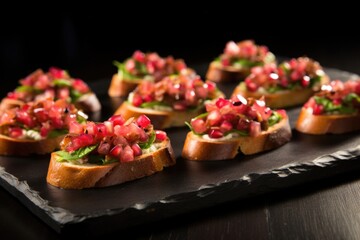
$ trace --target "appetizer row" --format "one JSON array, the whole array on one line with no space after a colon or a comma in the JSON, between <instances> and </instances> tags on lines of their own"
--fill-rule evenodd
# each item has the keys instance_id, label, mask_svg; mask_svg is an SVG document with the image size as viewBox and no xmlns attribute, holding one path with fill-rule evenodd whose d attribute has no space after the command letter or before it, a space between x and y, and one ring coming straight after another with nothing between
<instances>
[{"instance_id":1,"label":"appetizer row","mask_svg":"<svg viewBox=\"0 0 360 240\"><path fill-rule=\"evenodd\" d=\"M86 112L99 111L101 106L96 96L84 81L72 77L64 70L51 67L47 73L38 70L21 80L19 86L2 100L0 106L0 155L10 155L51 154L47 176L47 182L60 188L75 189L109 186L151 175L175 164L176 160L170 141L164 129L188 125L190 130L186 137L182 151L182 157L189 160L215 160L234 159L238 153L249 155L278 148L291 140L292 133L287 112L282 108L304 104L295 126L298 131L311 134L342 133L359 130L360 90L360 81L329 81L320 64L308 58L291 59L276 65L274 55L262 46L257 46L251 41L245 41L238 44L228 42L224 54L211 64L207 76L209 80L204 81L180 59L170 57L162 58L157 53L144 53L137 51L123 63L115 62L119 70L113 77L108 92L110 96L127 96L127 98L109 119L103 122L94 122L87 119ZM220 91L215 82L222 82L211 77L220 73L210 74L214 67L224 66L230 67L232 74L235 68L242 70L241 78L246 80L239 83L229 99Z\"/></svg>"}]
</instances>

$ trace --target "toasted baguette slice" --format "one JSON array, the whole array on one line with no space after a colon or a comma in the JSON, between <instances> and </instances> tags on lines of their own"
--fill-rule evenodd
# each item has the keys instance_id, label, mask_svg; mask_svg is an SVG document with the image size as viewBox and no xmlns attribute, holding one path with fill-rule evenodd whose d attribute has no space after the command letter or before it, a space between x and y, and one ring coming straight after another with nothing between
<instances>
[{"instance_id":1,"label":"toasted baguette slice","mask_svg":"<svg viewBox=\"0 0 360 240\"><path fill-rule=\"evenodd\" d=\"M244 82L242 82L233 90L232 96L237 96L235 95L240 94L246 98L252 97L253 98L258 99L264 96L266 104L271 108L283 108L300 105L307 101L315 92L314 90L306 88L307 89L286 90L273 93L262 93L257 91L253 92L247 91Z\"/></svg>"},{"instance_id":2,"label":"toasted baguette slice","mask_svg":"<svg viewBox=\"0 0 360 240\"><path fill-rule=\"evenodd\" d=\"M206 74L206 79L215 82L219 83L220 82L237 82L243 80L249 73L249 69L242 69L236 68L232 66L225 66L227 67L222 66L219 62L214 61L210 63L209 68Z\"/></svg>"},{"instance_id":3,"label":"toasted baguette slice","mask_svg":"<svg viewBox=\"0 0 360 240\"><path fill-rule=\"evenodd\" d=\"M311 108L305 108L303 107L299 115L295 128L300 132L311 134L317 134L317 135L329 133L338 134L359 130L360 130L360 114L342 115L314 115Z\"/></svg>"},{"instance_id":4,"label":"toasted baguette slice","mask_svg":"<svg viewBox=\"0 0 360 240\"><path fill-rule=\"evenodd\" d=\"M132 91L136 88L137 84L138 86L142 80L141 79L137 79L129 80L121 78L117 73L113 75L108 91L109 96L112 97L122 97L126 96Z\"/></svg>"},{"instance_id":5,"label":"toasted baguette slice","mask_svg":"<svg viewBox=\"0 0 360 240\"><path fill-rule=\"evenodd\" d=\"M164 129L172 127L178 127L185 126L185 122L190 120L194 117L198 115L203 112L204 108L199 108L195 110L191 111L164 111L142 108L135 107L126 101L122 103L122 104L116 111L114 115L120 114L126 119L133 117L137 118L138 117L143 114L147 115L151 120L152 123L156 129Z\"/></svg>"},{"instance_id":6,"label":"toasted baguette slice","mask_svg":"<svg viewBox=\"0 0 360 240\"><path fill-rule=\"evenodd\" d=\"M56 159L56 152L52 153L46 179L48 183L54 186L66 189L79 189L97 187L105 187L114 185L151 175L157 172L162 171L164 167L173 166L176 162L174 154L169 139L163 142L162 146L156 151L148 154L144 154L135 158L133 161L122 163L115 163L104 165L87 164L81 165L77 165L65 162L58 162Z\"/></svg>"},{"instance_id":7,"label":"toasted baguette slice","mask_svg":"<svg viewBox=\"0 0 360 240\"><path fill-rule=\"evenodd\" d=\"M16 139L0 134L0 155L23 156L27 156L33 154L46 154L50 153L59 148L60 143L65 135L58 136L58 137L39 140L20 139Z\"/></svg>"},{"instance_id":8,"label":"toasted baguette slice","mask_svg":"<svg viewBox=\"0 0 360 240\"><path fill-rule=\"evenodd\" d=\"M273 149L283 145L290 141L292 135L288 117L284 118L278 123L267 130L262 132L260 135L255 137L245 136L228 139L220 140L213 139L213 140L206 139L198 135L195 135L191 130L187 135L182 152L183 157L189 160L196 160L200 161L205 160L222 160L233 159L240 152L246 155L249 155Z\"/></svg>"}]
</instances>

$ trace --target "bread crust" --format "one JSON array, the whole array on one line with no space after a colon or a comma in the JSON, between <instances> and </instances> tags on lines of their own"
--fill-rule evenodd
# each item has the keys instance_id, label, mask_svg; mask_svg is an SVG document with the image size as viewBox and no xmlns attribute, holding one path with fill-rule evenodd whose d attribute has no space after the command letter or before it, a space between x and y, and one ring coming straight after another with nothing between
<instances>
[{"instance_id":1,"label":"bread crust","mask_svg":"<svg viewBox=\"0 0 360 240\"><path fill-rule=\"evenodd\" d=\"M32 154L46 154L50 153L59 148L60 143L65 135L62 135L54 138L50 138L39 140L19 139L11 138L5 135L0 134L0 155L19 156L28 156Z\"/></svg>"},{"instance_id":2,"label":"bread crust","mask_svg":"<svg viewBox=\"0 0 360 240\"><path fill-rule=\"evenodd\" d=\"M263 96L265 97L265 101L267 106L271 108L284 108L294 106L298 106L306 102L315 92L314 90L310 89L303 89L289 90L279 91L271 94L267 93L263 94L256 91L257 92L244 91L244 86L241 86L245 83L241 83L233 90L232 96L239 94L247 98L251 97L252 98L258 99Z\"/></svg>"},{"instance_id":3,"label":"bread crust","mask_svg":"<svg viewBox=\"0 0 360 240\"><path fill-rule=\"evenodd\" d=\"M140 84L142 80L140 79L136 79L130 80L121 78L117 73L113 75L110 85L108 89L108 95L111 97L124 97L126 96L132 91L136 88L136 86Z\"/></svg>"},{"instance_id":4,"label":"bread crust","mask_svg":"<svg viewBox=\"0 0 360 240\"><path fill-rule=\"evenodd\" d=\"M206 74L206 79L215 82L219 83L222 82L235 82L243 80L249 73L249 69L243 68L245 69L234 68L236 67L230 66L225 66L227 67L222 66L219 62L214 61L210 63L208 70Z\"/></svg>"},{"instance_id":5,"label":"bread crust","mask_svg":"<svg viewBox=\"0 0 360 240\"><path fill-rule=\"evenodd\" d=\"M303 107L298 117L295 127L297 131L304 133L317 135L330 133L334 134L338 134L360 130L360 124L359 126L360 118L360 114L342 115L312 115L312 108L305 108Z\"/></svg>"},{"instance_id":6,"label":"bread crust","mask_svg":"<svg viewBox=\"0 0 360 240\"><path fill-rule=\"evenodd\" d=\"M271 127L267 131L263 131L260 135L255 137L245 136L219 141L215 140L207 140L200 136L196 135L191 131L187 134L182 152L183 157L189 160L203 161L204 160L222 160L233 159L240 152L246 155L250 155L269 150L279 147L290 141L292 134L288 118L284 118L277 124Z\"/></svg>"},{"instance_id":7,"label":"bread crust","mask_svg":"<svg viewBox=\"0 0 360 240\"><path fill-rule=\"evenodd\" d=\"M178 127L185 126L185 121L189 121L204 111L203 107L193 111L162 111L144 108L135 107L126 101L121 104L114 114L114 115L121 114L126 120L132 117L136 118L143 114L147 115L151 119L151 123L153 124L155 129L164 129L172 127Z\"/></svg>"},{"instance_id":8,"label":"bread crust","mask_svg":"<svg viewBox=\"0 0 360 240\"><path fill-rule=\"evenodd\" d=\"M98 187L106 187L122 183L151 175L157 172L162 171L164 167L172 166L176 163L175 156L169 140L168 138L158 150L152 153L142 155L137 157L132 162L119 163L115 163L104 165L77 165L66 162L58 162L56 159L56 152L52 153L50 161L46 180L50 184L57 187L67 189L78 189Z\"/></svg>"}]
</instances>

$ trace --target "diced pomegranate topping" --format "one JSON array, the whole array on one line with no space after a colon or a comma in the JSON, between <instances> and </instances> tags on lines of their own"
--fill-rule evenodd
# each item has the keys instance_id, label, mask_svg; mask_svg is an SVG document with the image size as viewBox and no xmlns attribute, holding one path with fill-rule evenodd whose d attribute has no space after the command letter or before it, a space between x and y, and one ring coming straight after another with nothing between
<instances>
[{"instance_id":1,"label":"diced pomegranate topping","mask_svg":"<svg viewBox=\"0 0 360 240\"><path fill-rule=\"evenodd\" d=\"M202 119L194 119L191 121L191 125L192 127L194 132L198 134L201 134L206 132L207 128L205 121Z\"/></svg>"},{"instance_id":2,"label":"diced pomegranate topping","mask_svg":"<svg viewBox=\"0 0 360 240\"><path fill-rule=\"evenodd\" d=\"M132 145L131 148L133 151L133 153L135 157L140 155L142 154L142 150L139 145L135 143L135 144Z\"/></svg>"},{"instance_id":3,"label":"diced pomegranate topping","mask_svg":"<svg viewBox=\"0 0 360 240\"><path fill-rule=\"evenodd\" d=\"M322 114L324 110L324 106L322 105L316 104L315 106L314 104L313 110L313 114L316 115L320 115Z\"/></svg>"},{"instance_id":4,"label":"diced pomegranate topping","mask_svg":"<svg viewBox=\"0 0 360 240\"><path fill-rule=\"evenodd\" d=\"M155 131L156 135L156 140L159 141L163 141L167 139L167 135L166 132L159 130L157 130Z\"/></svg>"},{"instance_id":5,"label":"diced pomegranate topping","mask_svg":"<svg viewBox=\"0 0 360 240\"><path fill-rule=\"evenodd\" d=\"M114 115L110 117L109 120L109 121L113 123L113 126L119 125L123 125L125 122L125 120L122 115Z\"/></svg>"},{"instance_id":6,"label":"diced pomegranate topping","mask_svg":"<svg viewBox=\"0 0 360 240\"><path fill-rule=\"evenodd\" d=\"M122 151L123 150L121 146L117 145L115 145L110 151L110 155L114 157L120 157L120 155Z\"/></svg>"},{"instance_id":7,"label":"diced pomegranate topping","mask_svg":"<svg viewBox=\"0 0 360 240\"><path fill-rule=\"evenodd\" d=\"M145 54L142 52L138 50L134 52L133 57L135 60L141 63L144 63L145 61Z\"/></svg>"},{"instance_id":8,"label":"diced pomegranate topping","mask_svg":"<svg viewBox=\"0 0 360 240\"><path fill-rule=\"evenodd\" d=\"M146 128L151 122L149 118L145 115L140 115L136 121L139 126L143 128Z\"/></svg>"},{"instance_id":9,"label":"diced pomegranate topping","mask_svg":"<svg viewBox=\"0 0 360 240\"><path fill-rule=\"evenodd\" d=\"M134 153L132 148L128 145L124 147L120 154L120 162L129 162L134 160Z\"/></svg>"},{"instance_id":10,"label":"diced pomegranate topping","mask_svg":"<svg viewBox=\"0 0 360 240\"><path fill-rule=\"evenodd\" d=\"M14 138L19 138L23 136L23 129L19 127L11 127L9 130L9 137Z\"/></svg>"},{"instance_id":11,"label":"diced pomegranate topping","mask_svg":"<svg viewBox=\"0 0 360 240\"><path fill-rule=\"evenodd\" d=\"M212 129L211 131L210 129L209 136L212 138L219 138L223 137L223 134L220 130L216 129Z\"/></svg>"},{"instance_id":12,"label":"diced pomegranate topping","mask_svg":"<svg viewBox=\"0 0 360 240\"><path fill-rule=\"evenodd\" d=\"M234 96L232 100L220 98L214 102L206 104L207 115L198 116L198 117L191 120L191 128L195 134L208 134L210 138L220 138L234 130L239 130L250 136L256 136L260 134L263 128L266 129L268 125L267 123L263 124L265 122L269 119L273 112L264 102L263 98L257 100L250 98L246 99L239 95L240 96ZM286 112L283 110L278 110L278 112L282 118L287 118Z\"/></svg>"}]
</instances>

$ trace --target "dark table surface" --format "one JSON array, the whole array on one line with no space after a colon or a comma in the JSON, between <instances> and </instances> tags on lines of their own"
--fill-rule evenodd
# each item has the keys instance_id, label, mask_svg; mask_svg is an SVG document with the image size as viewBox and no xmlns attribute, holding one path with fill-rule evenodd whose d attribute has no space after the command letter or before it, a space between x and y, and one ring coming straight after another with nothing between
<instances>
[{"instance_id":1,"label":"dark table surface","mask_svg":"<svg viewBox=\"0 0 360 240\"><path fill-rule=\"evenodd\" d=\"M338 175L285 189L268 194L226 203L145 225L107 234L102 237L129 239L360 239L360 171L351 171ZM41 239L61 239L70 237L58 234L34 215L14 197L0 186L0 233L1 239ZM335 44L330 43L324 46L302 45L298 42L291 53L283 48L275 49L275 53L291 56L298 56L300 52L316 59L324 66L348 71L360 74L360 47L351 45L340 48ZM101 59L92 63L77 65L76 74L82 76L90 76L93 72L92 79L102 77L110 77L114 70L111 66L111 58L96 69L94 67ZM185 58L191 54L179 53ZM204 51L206 58L211 54ZM2 93L10 89L3 88Z\"/></svg>"}]
</instances>

